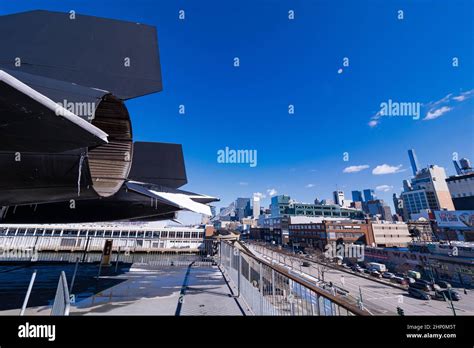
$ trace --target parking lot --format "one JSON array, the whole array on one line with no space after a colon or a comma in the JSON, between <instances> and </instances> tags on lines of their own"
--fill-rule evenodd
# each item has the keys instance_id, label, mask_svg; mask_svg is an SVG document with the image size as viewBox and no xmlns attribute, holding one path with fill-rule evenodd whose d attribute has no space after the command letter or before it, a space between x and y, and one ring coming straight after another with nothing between
<instances>
[{"instance_id":1,"label":"parking lot","mask_svg":"<svg viewBox=\"0 0 474 348\"><path fill-rule=\"evenodd\" d=\"M278 255L277 251L261 253L261 248L250 245L250 249L257 255L271 262L277 263L293 270L297 270L314 278L321 279L324 272L324 280L344 289L347 290L352 297L361 298L364 306L372 313L376 315L397 315L397 307L402 308L405 315L454 315L450 301L430 300L420 300L409 295L408 291L396 286L392 286L363 275L357 274L352 274L348 271L339 269L335 266L329 266L318 263L314 261L307 261L310 265L305 267L302 260L296 257ZM461 296L461 301L453 301L454 310L457 315L474 315L474 292L468 289L466 295L463 289L455 289Z\"/></svg>"}]
</instances>

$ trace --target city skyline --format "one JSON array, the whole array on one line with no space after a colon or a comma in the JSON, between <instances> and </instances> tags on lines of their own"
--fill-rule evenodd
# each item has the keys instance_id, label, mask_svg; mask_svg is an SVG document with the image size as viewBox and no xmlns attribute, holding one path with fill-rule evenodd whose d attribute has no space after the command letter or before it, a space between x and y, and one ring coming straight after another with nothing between
<instances>
[{"instance_id":1,"label":"city skyline","mask_svg":"<svg viewBox=\"0 0 474 348\"><path fill-rule=\"evenodd\" d=\"M331 198L333 190L343 190L349 200L353 190L371 189L393 209L392 193L400 194L403 180L412 176L407 150L414 147L421 168L433 163L446 169L447 176L454 175L453 152L474 160L474 92L474 51L472 47L471 3L467 1L446 2L432 1L428 7L422 1L382 2L370 7L351 1L281 1L277 3L242 1L237 4L182 1L178 4L139 0L133 8L122 1L103 1L99 3L76 1L55 2L31 0L18 3L1 3L0 15L40 8L57 11L81 13L157 25L164 87L161 93L126 102L133 119L135 140L182 143L190 183L184 189L213 195L222 199L216 207L224 207L238 197L249 197L258 192L262 193L261 207L268 206L271 194L287 194L300 202L313 202L315 198ZM259 160L254 167L244 163L219 163L218 152L227 148L241 150L255 150ZM409 103L408 115L396 117L395 103ZM199 216L184 214L183 222L199 221ZM179 10L185 10L184 20L179 18ZM235 57L239 57L239 67L234 66ZM294 11L294 19L289 19L289 10ZM289 113L289 105L294 107L294 113Z\"/></svg>"}]
</instances>

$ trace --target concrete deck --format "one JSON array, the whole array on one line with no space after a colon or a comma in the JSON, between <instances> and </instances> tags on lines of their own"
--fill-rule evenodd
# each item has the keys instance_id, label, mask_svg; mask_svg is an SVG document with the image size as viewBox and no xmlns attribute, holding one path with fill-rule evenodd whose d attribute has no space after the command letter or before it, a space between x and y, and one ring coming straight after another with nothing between
<instances>
[{"instance_id":1,"label":"concrete deck","mask_svg":"<svg viewBox=\"0 0 474 348\"><path fill-rule=\"evenodd\" d=\"M158 269L147 265L134 264L129 271L113 278L124 279L121 283L79 301L71 307L70 315L240 315L244 315L239 305L231 296L231 292L219 269L215 266L183 267L162 267Z\"/></svg>"}]
</instances>

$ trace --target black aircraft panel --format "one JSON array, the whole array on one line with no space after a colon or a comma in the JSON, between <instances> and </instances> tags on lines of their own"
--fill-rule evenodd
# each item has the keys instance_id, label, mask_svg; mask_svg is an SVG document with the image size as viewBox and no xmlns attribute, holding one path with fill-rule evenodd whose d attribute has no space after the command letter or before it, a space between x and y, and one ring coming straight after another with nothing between
<instances>
[{"instance_id":1,"label":"black aircraft panel","mask_svg":"<svg viewBox=\"0 0 474 348\"><path fill-rule=\"evenodd\" d=\"M156 28L145 24L121 21L77 14L73 20L70 13L64 13L45 11L32 11L22 13L0 16L0 32L2 36L2 50L0 50L0 68L15 69L32 74L76 83L83 86L97 88L111 92L119 98L124 100L160 91L162 90L161 71L159 58ZM20 58L20 65L15 59Z\"/></svg>"},{"instance_id":2,"label":"black aircraft panel","mask_svg":"<svg viewBox=\"0 0 474 348\"><path fill-rule=\"evenodd\" d=\"M181 187L187 183L187 179L182 148L180 144L145 142L135 142L133 151L134 155L132 167L128 176L130 180L155 184L175 188Z\"/></svg>"},{"instance_id":3,"label":"black aircraft panel","mask_svg":"<svg viewBox=\"0 0 474 348\"><path fill-rule=\"evenodd\" d=\"M0 151L55 152L61 152L82 147L95 146L107 143L102 139L92 134L88 131L77 124L72 122L61 116L57 115L56 110L51 109L40 103L36 100L4 82L0 81Z\"/></svg>"}]
</instances>

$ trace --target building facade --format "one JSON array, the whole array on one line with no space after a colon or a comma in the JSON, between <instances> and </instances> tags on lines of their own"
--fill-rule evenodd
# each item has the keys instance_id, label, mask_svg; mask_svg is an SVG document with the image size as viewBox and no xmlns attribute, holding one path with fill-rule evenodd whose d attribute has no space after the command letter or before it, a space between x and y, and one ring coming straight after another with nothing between
<instances>
[{"instance_id":1,"label":"building facade","mask_svg":"<svg viewBox=\"0 0 474 348\"><path fill-rule=\"evenodd\" d=\"M407 224L398 222L396 223L392 223L381 221L379 222L370 222L371 228L373 234L374 242L373 246L382 247L407 247L412 240Z\"/></svg>"},{"instance_id":2,"label":"building facade","mask_svg":"<svg viewBox=\"0 0 474 348\"><path fill-rule=\"evenodd\" d=\"M359 244L373 244L374 240L370 229L370 225L364 221L350 220L325 220L321 218L318 220L314 220L310 222L291 223L289 227L289 232L290 245L302 248L311 248L323 250L326 244L333 243L339 243L350 244L354 243Z\"/></svg>"},{"instance_id":3,"label":"building facade","mask_svg":"<svg viewBox=\"0 0 474 348\"><path fill-rule=\"evenodd\" d=\"M474 210L474 172L465 174L453 176L446 179L447 184L449 189L454 206L456 210Z\"/></svg>"}]
</instances>

